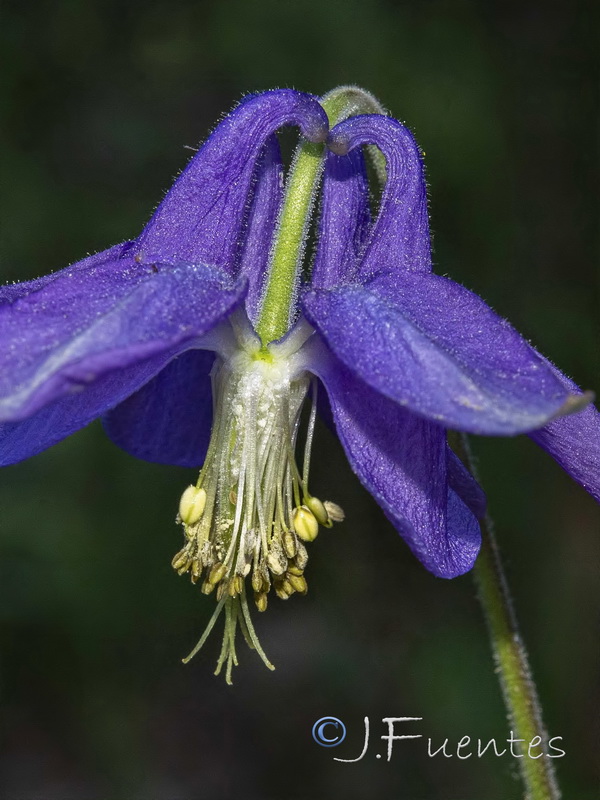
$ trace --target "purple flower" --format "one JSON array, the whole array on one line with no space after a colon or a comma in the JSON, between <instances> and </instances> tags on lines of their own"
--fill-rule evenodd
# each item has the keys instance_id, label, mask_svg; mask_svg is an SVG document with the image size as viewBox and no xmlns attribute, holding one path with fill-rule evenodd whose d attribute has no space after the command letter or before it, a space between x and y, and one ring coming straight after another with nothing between
<instances>
[{"instance_id":1,"label":"purple flower","mask_svg":"<svg viewBox=\"0 0 600 800\"><path fill-rule=\"evenodd\" d=\"M265 346L255 333L283 196L282 164L275 130L294 123L312 143L327 140L327 117L315 97L286 89L247 97L216 129L174 184L139 237L37 280L0 288L0 464L10 464L32 456L101 416L110 438L133 455L152 461L202 468L198 482L183 493L179 513L185 544L172 563L208 593L216 589L218 605L201 645L223 607L227 618L224 648L218 665L237 663L232 636L237 622L265 659L252 628L246 598L246 577L261 611L271 588L282 598L305 591L306 542L344 515L338 506L310 495L308 478L318 379L324 384L333 420L352 467L419 559L436 575L449 578L471 569L479 548L483 493L446 444L446 429L493 435L528 433L595 497L600 498L600 417L585 396L474 294L431 270L426 194L420 151L407 129L391 118L368 114L339 123L329 134L316 253L309 283L300 289L287 336ZM386 157L387 179L376 220L370 218L368 188L360 145L376 144ZM295 458L303 402L313 397L301 472Z\"/></svg>"}]
</instances>

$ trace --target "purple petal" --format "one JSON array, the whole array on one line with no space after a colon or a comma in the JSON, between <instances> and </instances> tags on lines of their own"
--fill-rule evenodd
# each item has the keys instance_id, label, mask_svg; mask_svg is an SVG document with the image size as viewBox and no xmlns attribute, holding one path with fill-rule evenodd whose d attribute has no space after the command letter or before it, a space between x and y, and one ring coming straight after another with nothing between
<instances>
[{"instance_id":1,"label":"purple petal","mask_svg":"<svg viewBox=\"0 0 600 800\"><path fill-rule=\"evenodd\" d=\"M448 279L426 273L406 274L393 284L389 275L381 276L364 287L354 285L328 291L316 290L306 294L303 301L307 315L338 358L371 386L412 411L449 428L477 433L507 435L531 431L548 423L553 417L572 408L567 391L540 357L510 325L495 314L479 297Z\"/></svg>"},{"instance_id":2,"label":"purple petal","mask_svg":"<svg viewBox=\"0 0 600 800\"><path fill-rule=\"evenodd\" d=\"M330 133L329 146L337 153L346 153L364 144L374 144L381 150L386 160L387 178L380 204L379 214L368 239L357 279L362 282L386 269L431 271L431 259L426 188L421 152L412 135L406 128L394 119L380 115L365 115L351 118L335 126Z\"/></svg>"},{"instance_id":3,"label":"purple petal","mask_svg":"<svg viewBox=\"0 0 600 800\"><path fill-rule=\"evenodd\" d=\"M263 286L271 250L270 244L273 238L283 198L283 171L280 148L276 135L272 135L267 141L259 163L253 197L245 233L245 237L240 264L240 272L249 278L249 286L246 301L246 310L249 318L253 323L258 315Z\"/></svg>"},{"instance_id":4,"label":"purple petal","mask_svg":"<svg viewBox=\"0 0 600 800\"><path fill-rule=\"evenodd\" d=\"M546 426L529 434L534 441L551 455L570 476L587 490L596 500L600 503L600 413L592 404L571 415L553 420ZM578 386L547 360L543 359L566 390L574 395L584 396Z\"/></svg>"},{"instance_id":5,"label":"purple petal","mask_svg":"<svg viewBox=\"0 0 600 800\"><path fill-rule=\"evenodd\" d=\"M160 264L149 270L128 257L95 261L91 268L76 270L70 268L56 274L51 282L11 303L0 306L0 421L15 422L26 418L58 398L78 392L85 394L102 375L166 353L174 354L198 345L198 340L220 322L243 300L245 289L243 280L234 285L220 270L202 266L166 267ZM107 398L103 411L115 404Z\"/></svg>"},{"instance_id":6,"label":"purple petal","mask_svg":"<svg viewBox=\"0 0 600 800\"><path fill-rule=\"evenodd\" d=\"M349 371L331 360L326 366L318 365L317 370L327 389L338 433L352 467L365 487L370 491L414 553L431 572L440 577L451 578L468 571L473 565L480 546L480 532L478 523L462 501L447 485L445 432L442 428L406 411L353 377Z\"/></svg>"},{"instance_id":7,"label":"purple petal","mask_svg":"<svg viewBox=\"0 0 600 800\"><path fill-rule=\"evenodd\" d=\"M326 157L319 225L318 247L311 277L311 286L315 288L331 288L341 283L350 275L355 274L358 260L363 248L370 221L369 198L369 189L362 151L358 149L345 156L337 156L330 152Z\"/></svg>"},{"instance_id":8,"label":"purple petal","mask_svg":"<svg viewBox=\"0 0 600 800\"><path fill-rule=\"evenodd\" d=\"M156 377L105 415L102 422L111 440L135 457L149 461L188 467L198 467L204 460L209 440L212 420L212 397L210 373L215 357L211 351L190 350L182 354L169 363Z\"/></svg>"},{"instance_id":9,"label":"purple petal","mask_svg":"<svg viewBox=\"0 0 600 800\"><path fill-rule=\"evenodd\" d=\"M247 97L223 120L191 161L170 190L139 238L136 253L145 262L160 261L167 263L186 262L220 267L233 276L237 273L243 225L254 179L256 165L265 144L276 130L285 125L298 125L305 137L312 141L324 141L327 133L327 118L316 97L291 90L275 90ZM268 249L270 241L263 244Z\"/></svg>"}]
</instances>

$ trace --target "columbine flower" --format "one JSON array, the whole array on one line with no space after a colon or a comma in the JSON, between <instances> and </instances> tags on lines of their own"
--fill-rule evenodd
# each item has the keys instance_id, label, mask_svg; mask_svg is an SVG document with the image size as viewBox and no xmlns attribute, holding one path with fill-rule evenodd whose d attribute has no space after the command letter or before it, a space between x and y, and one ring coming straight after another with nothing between
<instances>
[{"instance_id":1,"label":"columbine flower","mask_svg":"<svg viewBox=\"0 0 600 800\"><path fill-rule=\"evenodd\" d=\"M324 384L334 423L353 468L423 564L437 576L450 578L469 570L481 542L477 520L485 506L482 492L446 444L446 429L504 435L527 432L598 499L600 487L599 416L582 393L471 292L431 272L425 186L419 150L409 132L393 119L376 115L359 116L338 124L329 135L316 253L310 279L289 311L289 332L277 342L262 341L256 331L269 278L269 259L283 204L282 166L275 131L285 124L297 124L308 141L325 142L328 119L315 97L284 89L247 98L221 123L175 183L140 236L36 281L0 287L0 464L13 463L34 455L100 416L111 439L134 455L152 461L202 467L198 481L183 492L178 510L185 540L172 566L218 600L215 612L193 655L203 643L221 611L226 611L225 634L217 671L226 663L230 681L237 624L269 667L250 620L248 594L263 612L271 591L281 598L306 591L307 543L344 516L340 507L309 492L309 468L319 380ZM376 221L370 221L368 191L360 145L376 144L386 157L387 179ZM313 403L305 430L301 423L301 409L309 394Z\"/></svg>"}]
</instances>

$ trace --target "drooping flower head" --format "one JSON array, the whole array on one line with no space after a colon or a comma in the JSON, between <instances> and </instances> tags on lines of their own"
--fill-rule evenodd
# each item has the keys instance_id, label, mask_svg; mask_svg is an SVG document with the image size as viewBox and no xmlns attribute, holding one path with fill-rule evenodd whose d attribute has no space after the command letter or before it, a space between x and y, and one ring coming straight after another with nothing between
<instances>
[{"instance_id":1,"label":"drooping flower head","mask_svg":"<svg viewBox=\"0 0 600 800\"><path fill-rule=\"evenodd\" d=\"M109 437L130 453L146 460L201 468L198 480L184 491L178 508L184 543L172 563L218 602L197 652L222 611L227 619L218 670L226 663L227 681L236 662L235 631L238 626L269 667L250 619L248 597L264 612L271 593L283 599L306 592L307 543L344 516L336 503L313 496L309 488L310 459L319 382L325 386L319 400L328 408L352 467L422 563L437 576L450 578L470 570L479 548L484 495L447 444L447 429L494 435L528 433L589 491L600 499L600 417L584 395L475 294L432 272L422 154L407 128L379 111L367 93L343 88L323 100L287 89L249 96L224 119L183 171L139 237L35 281L0 287L0 463L9 464L33 456L101 415ZM362 148L374 144L385 157L386 179L377 214L373 220ZM286 124L299 126L304 141L285 188L276 131ZM319 221L314 260L303 264L303 246L310 217L318 207ZM319 205L312 203L322 168L323 176ZM308 397L312 405L305 425L300 414Z\"/></svg>"}]
</instances>

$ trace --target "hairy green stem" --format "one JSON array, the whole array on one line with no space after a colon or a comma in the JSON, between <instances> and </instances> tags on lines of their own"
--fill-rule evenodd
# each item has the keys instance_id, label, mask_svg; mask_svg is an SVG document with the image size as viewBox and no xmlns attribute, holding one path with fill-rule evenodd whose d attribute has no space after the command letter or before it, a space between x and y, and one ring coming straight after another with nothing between
<instances>
[{"instance_id":1,"label":"hairy green stem","mask_svg":"<svg viewBox=\"0 0 600 800\"><path fill-rule=\"evenodd\" d=\"M264 345L282 337L287 331L291 322L291 311L295 297L304 250L305 241L315 197L322 170L326 145L311 143L303 139L296 150L286 187L284 202L272 251L267 284L256 329ZM385 113L378 101L366 91L352 86L341 86L326 94L320 101L329 118L330 126L357 114L370 113ZM382 168L381 160L375 160L375 166L379 174Z\"/></svg>"},{"instance_id":2,"label":"hairy green stem","mask_svg":"<svg viewBox=\"0 0 600 800\"><path fill-rule=\"evenodd\" d=\"M487 624L497 672L510 723L516 738L524 740L523 757L518 759L522 779L526 789L526 800L560 800L561 795L556 779L552 761L545 755L535 758L529 756L528 745L535 740L531 753L536 756L546 749L548 740L542 717L541 708L536 687L532 677L526 650L520 634L492 523L488 515L481 523L482 535L482 548L473 571L479 598ZM473 460L466 434L453 434L451 438L452 447L471 473L476 477Z\"/></svg>"},{"instance_id":3,"label":"hairy green stem","mask_svg":"<svg viewBox=\"0 0 600 800\"><path fill-rule=\"evenodd\" d=\"M297 275L302 260L305 240L314 201L315 192L322 169L324 145L303 141L297 149L291 169L277 234L272 253L268 281L256 330L264 345L281 337L287 332L290 321L290 311L296 289Z\"/></svg>"}]
</instances>

